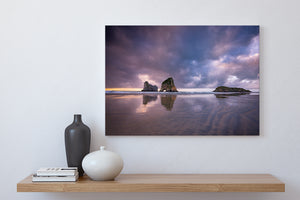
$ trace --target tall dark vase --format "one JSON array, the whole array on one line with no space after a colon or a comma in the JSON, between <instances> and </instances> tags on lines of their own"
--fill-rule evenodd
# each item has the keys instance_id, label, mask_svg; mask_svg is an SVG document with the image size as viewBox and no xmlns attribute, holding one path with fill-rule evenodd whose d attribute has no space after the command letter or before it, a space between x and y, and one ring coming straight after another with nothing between
<instances>
[{"instance_id":1,"label":"tall dark vase","mask_svg":"<svg viewBox=\"0 0 300 200\"><path fill-rule=\"evenodd\" d=\"M82 168L82 161L85 155L89 153L90 149L90 141L91 135L89 127L82 122L81 115L74 115L74 119L73 123L68 126L65 130L65 147L66 151L67 161L69 167L78 167L79 175L80 176L82 176L84 172Z\"/></svg>"}]
</instances>

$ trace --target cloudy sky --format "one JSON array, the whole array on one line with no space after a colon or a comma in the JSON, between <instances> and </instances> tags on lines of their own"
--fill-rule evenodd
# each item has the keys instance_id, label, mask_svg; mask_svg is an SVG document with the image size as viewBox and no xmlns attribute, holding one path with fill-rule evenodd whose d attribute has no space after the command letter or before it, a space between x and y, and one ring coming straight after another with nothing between
<instances>
[{"instance_id":1,"label":"cloudy sky","mask_svg":"<svg viewBox=\"0 0 300 200\"><path fill-rule=\"evenodd\" d=\"M250 89L259 89L259 26L106 26L106 88L142 88L145 80L160 87L162 81L169 77L173 77L177 88L214 88L221 85L233 87L240 87Z\"/></svg>"}]
</instances>

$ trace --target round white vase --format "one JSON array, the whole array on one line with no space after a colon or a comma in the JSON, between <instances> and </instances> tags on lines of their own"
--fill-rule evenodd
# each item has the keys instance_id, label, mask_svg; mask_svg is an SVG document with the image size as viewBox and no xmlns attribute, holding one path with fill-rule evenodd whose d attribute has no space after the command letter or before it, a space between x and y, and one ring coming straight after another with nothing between
<instances>
[{"instance_id":1,"label":"round white vase","mask_svg":"<svg viewBox=\"0 0 300 200\"><path fill-rule=\"evenodd\" d=\"M85 173L93 180L101 181L114 180L116 176L118 176L123 168L123 161L121 157L117 154L113 152L105 150L105 146L100 146L100 150L87 154L84 158L82 162L82 166Z\"/></svg>"}]
</instances>

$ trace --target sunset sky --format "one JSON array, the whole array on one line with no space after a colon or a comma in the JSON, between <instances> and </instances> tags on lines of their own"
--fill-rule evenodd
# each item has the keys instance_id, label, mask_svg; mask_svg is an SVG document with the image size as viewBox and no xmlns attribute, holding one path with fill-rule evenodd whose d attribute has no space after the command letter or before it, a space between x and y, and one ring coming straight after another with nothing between
<instances>
[{"instance_id":1,"label":"sunset sky","mask_svg":"<svg viewBox=\"0 0 300 200\"><path fill-rule=\"evenodd\" d=\"M161 87L161 82L169 77L173 77L177 88L214 88L221 85L233 87L240 87L248 89L259 89L259 26L106 26L106 88L143 88L144 81L148 81L151 84Z\"/></svg>"}]
</instances>

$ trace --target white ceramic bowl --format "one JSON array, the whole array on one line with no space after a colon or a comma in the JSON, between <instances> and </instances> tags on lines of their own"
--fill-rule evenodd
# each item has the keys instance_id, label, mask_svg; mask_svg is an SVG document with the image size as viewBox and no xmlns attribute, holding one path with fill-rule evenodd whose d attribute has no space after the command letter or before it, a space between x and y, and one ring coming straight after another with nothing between
<instances>
[{"instance_id":1,"label":"white ceramic bowl","mask_svg":"<svg viewBox=\"0 0 300 200\"><path fill-rule=\"evenodd\" d=\"M85 173L93 180L101 181L114 180L116 176L118 176L123 168L123 161L121 157L117 154L113 152L105 150L105 146L100 146L100 150L87 154L84 158L82 162L82 166Z\"/></svg>"}]
</instances>

